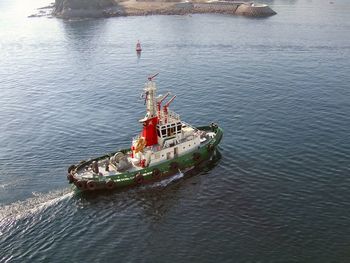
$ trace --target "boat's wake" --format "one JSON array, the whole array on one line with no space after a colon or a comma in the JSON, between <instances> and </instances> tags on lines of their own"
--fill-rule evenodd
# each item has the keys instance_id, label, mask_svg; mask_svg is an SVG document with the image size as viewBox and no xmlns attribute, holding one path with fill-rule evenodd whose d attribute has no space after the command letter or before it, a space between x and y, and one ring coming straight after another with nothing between
<instances>
[{"instance_id":1,"label":"boat's wake","mask_svg":"<svg viewBox=\"0 0 350 263\"><path fill-rule=\"evenodd\" d=\"M0 231L6 225L10 225L21 219L24 219L35 215L51 207L64 200L72 197L74 193L70 188L62 190L58 190L43 194L44 193L33 193L34 197L29 198L23 201L18 201L14 203L8 205L0 206Z\"/></svg>"},{"instance_id":2,"label":"boat's wake","mask_svg":"<svg viewBox=\"0 0 350 263\"><path fill-rule=\"evenodd\" d=\"M163 180L150 185L150 186L157 187L164 187L168 186L171 183L180 179L184 176L184 173L179 170L179 172L172 176Z\"/></svg>"},{"instance_id":3,"label":"boat's wake","mask_svg":"<svg viewBox=\"0 0 350 263\"><path fill-rule=\"evenodd\" d=\"M144 188L164 188L171 184L172 183L177 181L184 177L185 173L192 169L193 168L188 168L188 169L181 171L179 168L178 173L177 173L169 177L157 182L153 183L149 185L145 185Z\"/></svg>"}]
</instances>

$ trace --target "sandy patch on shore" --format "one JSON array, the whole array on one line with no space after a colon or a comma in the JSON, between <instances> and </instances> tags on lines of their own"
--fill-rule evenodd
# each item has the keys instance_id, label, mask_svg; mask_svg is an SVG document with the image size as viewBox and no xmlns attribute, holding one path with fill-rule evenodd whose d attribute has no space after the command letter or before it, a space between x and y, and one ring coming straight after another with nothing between
<instances>
[{"instance_id":1,"label":"sandy patch on shore","mask_svg":"<svg viewBox=\"0 0 350 263\"><path fill-rule=\"evenodd\" d=\"M127 16L128 15L138 15L157 14L171 14L178 10L175 6L177 2L173 2L151 1L146 1L126 0L128 1L124 1L117 3L121 6L122 6Z\"/></svg>"}]
</instances>

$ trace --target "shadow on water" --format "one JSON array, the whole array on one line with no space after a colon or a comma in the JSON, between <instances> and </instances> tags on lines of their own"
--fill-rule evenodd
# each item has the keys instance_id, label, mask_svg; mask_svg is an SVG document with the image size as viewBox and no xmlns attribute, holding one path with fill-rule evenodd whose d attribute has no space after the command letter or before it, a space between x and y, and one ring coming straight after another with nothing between
<instances>
[{"instance_id":1,"label":"shadow on water","mask_svg":"<svg viewBox=\"0 0 350 263\"><path fill-rule=\"evenodd\" d=\"M138 51L136 52L137 56L137 61L139 64L139 62L141 58L141 51Z\"/></svg>"},{"instance_id":2,"label":"shadow on water","mask_svg":"<svg viewBox=\"0 0 350 263\"><path fill-rule=\"evenodd\" d=\"M100 43L100 37L104 34L105 28L108 23L106 19L82 19L80 20L62 20L61 25L63 30L62 31L70 47L77 51L86 53L87 51L92 52L97 48Z\"/></svg>"}]
</instances>

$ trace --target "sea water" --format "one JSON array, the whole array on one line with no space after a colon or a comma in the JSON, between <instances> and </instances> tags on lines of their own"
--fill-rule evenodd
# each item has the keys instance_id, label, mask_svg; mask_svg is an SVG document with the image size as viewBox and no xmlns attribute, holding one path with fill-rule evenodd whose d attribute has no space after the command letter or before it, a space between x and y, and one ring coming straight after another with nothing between
<instances>
[{"instance_id":1,"label":"sea water","mask_svg":"<svg viewBox=\"0 0 350 263\"><path fill-rule=\"evenodd\" d=\"M104 262L108 261L125 262L344 262L350 261L350 85L350 3L344 0L326 1L266 1L279 14L262 19L216 14L173 16L128 17L67 21L51 18L27 18L38 7L47 5L48 1L4 1L0 5L0 262ZM137 121L145 115L144 106L139 97L147 76L158 72L158 93L163 94L169 91L178 96L171 107L192 125L206 125L215 121L225 130L219 149L222 158L214 165L189 176L179 173L174 180L152 186L84 197L74 194L66 179L66 168L73 163L130 146L131 139L142 129ZM135 52L137 40L141 41L143 51L139 58Z\"/></svg>"}]
</instances>

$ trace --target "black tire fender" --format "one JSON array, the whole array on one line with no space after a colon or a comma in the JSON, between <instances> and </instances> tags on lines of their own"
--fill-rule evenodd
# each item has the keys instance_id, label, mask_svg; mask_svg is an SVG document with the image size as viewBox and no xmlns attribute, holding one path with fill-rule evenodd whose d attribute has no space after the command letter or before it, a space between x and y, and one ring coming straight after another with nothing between
<instances>
[{"instance_id":1,"label":"black tire fender","mask_svg":"<svg viewBox=\"0 0 350 263\"><path fill-rule=\"evenodd\" d=\"M110 181L107 181L106 186L106 188L110 190L115 188L116 187L116 183L112 180L108 180Z\"/></svg>"},{"instance_id":2,"label":"black tire fender","mask_svg":"<svg viewBox=\"0 0 350 263\"><path fill-rule=\"evenodd\" d=\"M89 190L93 191L97 189L97 183L94 181L90 180L88 181L87 181L86 185L88 190Z\"/></svg>"},{"instance_id":3,"label":"black tire fender","mask_svg":"<svg viewBox=\"0 0 350 263\"><path fill-rule=\"evenodd\" d=\"M85 190L86 188L86 181L82 180L79 180L75 182L76 187L80 190Z\"/></svg>"},{"instance_id":4,"label":"black tire fender","mask_svg":"<svg viewBox=\"0 0 350 263\"><path fill-rule=\"evenodd\" d=\"M141 173L137 173L134 179L134 181L138 184L142 184L144 182L144 178Z\"/></svg>"},{"instance_id":5,"label":"black tire fender","mask_svg":"<svg viewBox=\"0 0 350 263\"><path fill-rule=\"evenodd\" d=\"M74 165L70 165L72 166L69 166L68 170L68 174L69 174L76 169L76 166Z\"/></svg>"},{"instance_id":6,"label":"black tire fender","mask_svg":"<svg viewBox=\"0 0 350 263\"><path fill-rule=\"evenodd\" d=\"M211 144L208 144L207 149L209 152L212 152L214 149L215 148L213 144L209 143Z\"/></svg>"},{"instance_id":7,"label":"black tire fender","mask_svg":"<svg viewBox=\"0 0 350 263\"><path fill-rule=\"evenodd\" d=\"M199 152L195 152L193 155L193 161L198 162L201 160L201 154Z\"/></svg>"},{"instance_id":8,"label":"black tire fender","mask_svg":"<svg viewBox=\"0 0 350 263\"><path fill-rule=\"evenodd\" d=\"M179 168L179 164L177 162L173 162L171 163L170 164L170 170L175 171L173 170L178 170Z\"/></svg>"},{"instance_id":9,"label":"black tire fender","mask_svg":"<svg viewBox=\"0 0 350 263\"><path fill-rule=\"evenodd\" d=\"M158 178L160 177L162 173L161 172L158 168L155 168L152 172L152 177L157 179Z\"/></svg>"},{"instance_id":10,"label":"black tire fender","mask_svg":"<svg viewBox=\"0 0 350 263\"><path fill-rule=\"evenodd\" d=\"M69 173L67 176L67 180L69 181L69 184L73 183L75 181L73 175Z\"/></svg>"}]
</instances>

